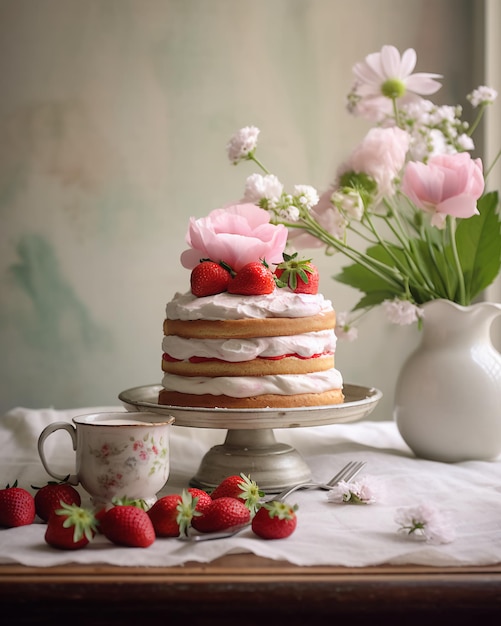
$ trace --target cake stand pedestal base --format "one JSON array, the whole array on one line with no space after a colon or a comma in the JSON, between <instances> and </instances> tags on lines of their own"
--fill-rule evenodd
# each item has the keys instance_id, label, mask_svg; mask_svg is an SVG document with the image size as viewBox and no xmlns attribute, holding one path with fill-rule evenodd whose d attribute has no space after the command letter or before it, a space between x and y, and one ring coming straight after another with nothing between
<instances>
[{"instance_id":1,"label":"cake stand pedestal base","mask_svg":"<svg viewBox=\"0 0 501 626\"><path fill-rule=\"evenodd\" d=\"M206 490L210 490L214 488L227 476L243 473L248 476L258 484L261 489L267 493L277 493L289 487L311 480L311 473L308 466L296 449L289 445L277 442L272 429L250 430L242 429L228 430L224 444L212 447L203 458L196 474L190 481L190 486Z\"/></svg>"}]
</instances>

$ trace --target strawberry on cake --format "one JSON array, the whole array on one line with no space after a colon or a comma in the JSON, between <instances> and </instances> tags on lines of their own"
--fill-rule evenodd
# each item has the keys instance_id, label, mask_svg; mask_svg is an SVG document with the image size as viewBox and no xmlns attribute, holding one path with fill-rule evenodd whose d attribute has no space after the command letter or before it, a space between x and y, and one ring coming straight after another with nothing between
<instances>
[{"instance_id":1,"label":"strawberry on cake","mask_svg":"<svg viewBox=\"0 0 501 626\"><path fill-rule=\"evenodd\" d=\"M190 248L180 256L183 266L191 270L190 291L177 295L167 304L164 325L162 369L164 374L158 403L165 405L216 408L283 408L338 404L344 401L342 376L334 366L335 338L335 313L331 303L318 292L318 271L310 260L300 260L284 252L287 239L287 230L284 226L271 224L268 212L252 204L240 204L213 211L206 218L191 219L187 239Z\"/></svg>"}]
</instances>

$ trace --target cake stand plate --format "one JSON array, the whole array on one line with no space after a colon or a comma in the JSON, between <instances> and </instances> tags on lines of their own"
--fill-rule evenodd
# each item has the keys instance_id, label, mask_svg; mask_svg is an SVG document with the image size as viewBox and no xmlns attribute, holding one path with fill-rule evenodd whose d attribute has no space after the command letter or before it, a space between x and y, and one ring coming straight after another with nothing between
<instances>
[{"instance_id":1,"label":"cake stand plate","mask_svg":"<svg viewBox=\"0 0 501 626\"><path fill-rule=\"evenodd\" d=\"M134 388L121 392L118 397L127 410L154 412L175 417L175 426L228 430L224 443L213 447L205 454L197 472L190 482L191 486L209 490L217 486L226 476L243 473L250 475L266 493L276 493L286 488L311 479L310 469L297 450L289 445L277 442L273 429L317 426L356 421L364 418L374 410L383 393L377 389L349 384L344 384L345 403L341 404L315 407L246 409L201 408L161 405L156 402L162 385L148 385Z\"/></svg>"}]
</instances>

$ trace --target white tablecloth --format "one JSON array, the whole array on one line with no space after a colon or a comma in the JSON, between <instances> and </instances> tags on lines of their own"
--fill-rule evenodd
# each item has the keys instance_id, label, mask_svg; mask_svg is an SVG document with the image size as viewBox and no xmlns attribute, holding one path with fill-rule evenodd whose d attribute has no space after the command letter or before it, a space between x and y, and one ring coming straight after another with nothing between
<instances>
[{"instance_id":1,"label":"white tablecloth","mask_svg":"<svg viewBox=\"0 0 501 626\"><path fill-rule=\"evenodd\" d=\"M501 458L491 462L479 461L447 464L417 459L402 440L394 422L363 422L296 429L275 429L276 440L295 446L308 463L316 480L327 480L349 460L366 460L364 473L380 485L385 494L376 503L368 505L335 504L328 501L326 491L297 492L290 501L298 504L298 527L294 534L285 540L268 541L257 538L250 530L230 539L191 544L172 538L157 539L148 549L116 547L100 535L85 549L77 551L57 551L44 542L45 525L38 521L30 526L0 530L0 563L13 563L43 567L68 563L102 563L126 566L175 566L191 561L208 562L226 554L246 552L299 565L366 566L384 564L419 564L437 566L485 565L501 562ZM42 485L49 479L38 458L37 439L43 428L53 421L69 421L74 415L105 410L125 410L121 407L92 407L65 411L16 408L0 418L0 485L12 484L17 478L18 485L36 493L30 485ZM209 448L224 441L226 431L173 426L171 432L171 475L162 493L180 493L198 469L202 457ZM457 537L452 543L436 545L414 541L396 530L395 513L400 507L410 507L423 502L435 505L453 520ZM57 433L48 439L48 453L63 474L73 470L71 444L67 433ZM84 505L88 502L85 492L81 492Z\"/></svg>"}]
</instances>

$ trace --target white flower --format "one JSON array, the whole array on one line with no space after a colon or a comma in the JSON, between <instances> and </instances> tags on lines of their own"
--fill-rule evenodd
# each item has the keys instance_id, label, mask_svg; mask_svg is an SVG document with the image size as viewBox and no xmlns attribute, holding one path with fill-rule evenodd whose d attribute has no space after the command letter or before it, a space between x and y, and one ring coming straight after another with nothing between
<instances>
[{"instance_id":1,"label":"white flower","mask_svg":"<svg viewBox=\"0 0 501 626\"><path fill-rule=\"evenodd\" d=\"M431 111L429 117L428 125L438 125L443 121L451 123L455 122L457 115L457 107L448 105L444 105L439 107L434 107ZM458 112L461 114L461 111Z\"/></svg>"},{"instance_id":2,"label":"white flower","mask_svg":"<svg viewBox=\"0 0 501 626\"><path fill-rule=\"evenodd\" d=\"M441 130L434 128L432 128L425 137L427 141L428 150L426 156L428 158L434 155L439 154L450 153L446 138Z\"/></svg>"},{"instance_id":3,"label":"white flower","mask_svg":"<svg viewBox=\"0 0 501 626\"><path fill-rule=\"evenodd\" d=\"M433 505L424 503L415 507L401 508L397 510L395 517L395 521L399 527L398 532L404 532L413 538L435 544L446 543L452 542L455 538L455 531L446 515L438 511Z\"/></svg>"},{"instance_id":4,"label":"white flower","mask_svg":"<svg viewBox=\"0 0 501 626\"><path fill-rule=\"evenodd\" d=\"M255 150L260 129L254 126L249 126L242 128L234 134L227 145L227 149L228 157L233 164L236 164L242 160L247 159L251 153Z\"/></svg>"},{"instance_id":5,"label":"white flower","mask_svg":"<svg viewBox=\"0 0 501 626\"><path fill-rule=\"evenodd\" d=\"M498 95L497 91L491 87L485 86L481 86L471 92L471 93L467 95L467 98L470 102L474 108L483 105L492 104L496 99Z\"/></svg>"},{"instance_id":6,"label":"white flower","mask_svg":"<svg viewBox=\"0 0 501 626\"><path fill-rule=\"evenodd\" d=\"M400 122L410 135L411 141L408 156L409 160L426 162L430 156L438 154L451 154L459 151L470 150L474 148L473 140L466 134L467 124L461 120L462 110L461 106L437 106L430 101L424 99L418 102L413 102L400 107ZM386 124L394 124L395 120L389 117Z\"/></svg>"},{"instance_id":7,"label":"white flower","mask_svg":"<svg viewBox=\"0 0 501 626\"><path fill-rule=\"evenodd\" d=\"M329 502L341 504L343 503L360 504L371 504L376 502L381 495L381 487L371 477L367 476L363 480L350 482L341 481L328 492L327 498Z\"/></svg>"},{"instance_id":8,"label":"white flower","mask_svg":"<svg viewBox=\"0 0 501 626\"><path fill-rule=\"evenodd\" d=\"M295 185L293 194L298 203L305 208L309 210L319 202L319 197L317 192L315 188L311 186L307 185Z\"/></svg>"},{"instance_id":9,"label":"white flower","mask_svg":"<svg viewBox=\"0 0 501 626\"><path fill-rule=\"evenodd\" d=\"M249 176L246 181L244 196L244 201L258 204L263 199L267 200L267 208L274 208L279 202L283 192L283 186L275 175L263 175L255 173Z\"/></svg>"},{"instance_id":10,"label":"white flower","mask_svg":"<svg viewBox=\"0 0 501 626\"><path fill-rule=\"evenodd\" d=\"M434 94L442 86L435 79L443 76L431 73L412 73L415 67L417 58L415 50L411 48L406 49L401 57L397 48L389 45L384 45L379 53L369 54L364 61L358 63L352 68L357 82L354 92L363 99L370 101L369 110L373 115L374 107L379 107L381 120L385 114L391 114L392 106L392 99L398 99L403 103L418 99L422 95ZM355 105L355 112L359 113L364 110L360 101Z\"/></svg>"},{"instance_id":11,"label":"white flower","mask_svg":"<svg viewBox=\"0 0 501 626\"><path fill-rule=\"evenodd\" d=\"M300 212L297 207L292 205L288 205L288 206L280 208L278 211L278 216L287 222L295 222L299 221L300 216Z\"/></svg>"},{"instance_id":12,"label":"white flower","mask_svg":"<svg viewBox=\"0 0 501 626\"><path fill-rule=\"evenodd\" d=\"M386 315L390 322L400 325L409 325L419 320L423 315L422 309L408 300L403 300L396 298L392 300L385 300L383 303L383 308Z\"/></svg>"},{"instance_id":13,"label":"white flower","mask_svg":"<svg viewBox=\"0 0 501 626\"><path fill-rule=\"evenodd\" d=\"M346 312L340 312L336 314L336 319L335 334L338 340L353 341L358 338L358 329L354 326L350 325L349 320L349 314Z\"/></svg>"},{"instance_id":14,"label":"white flower","mask_svg":"<svg viewBox=\"0 0 501 626\"><path fill-rule=\"evenodd\" d=\"M474 149L474 142L472 138L468 135L464 133L460 135L459 135L457 139L457 143L460 148L465 151L470 151Z\"/></svg>"}]
</instances>

